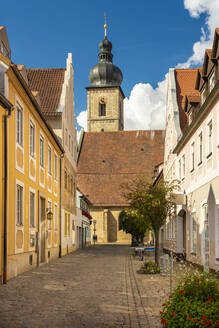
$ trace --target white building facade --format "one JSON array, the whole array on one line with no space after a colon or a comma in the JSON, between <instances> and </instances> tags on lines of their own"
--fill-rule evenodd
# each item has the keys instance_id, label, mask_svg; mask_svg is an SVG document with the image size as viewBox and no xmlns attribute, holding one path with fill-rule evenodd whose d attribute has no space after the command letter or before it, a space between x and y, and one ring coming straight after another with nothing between
<instances>
[{"instance_id":1,"label":"white building facade","mask_svg":"<svg viewBox=\"0 0 219 328\"><path fill-rule=\"evenodd\" d=\"M172 250L175 254L183 254L187 260L215 270L219 270L219 92L218 69L218 28L215 32L215 37L212 50L206 50L203 68L194 70L170 70L169 75L167 113L164 170L164 179L177 182L183 195L181 204L176 206L176 217L168 218L164 230L164 248L168 251ZM173 94L171 99L168 95Z\"/></svg>"}]
</instances>

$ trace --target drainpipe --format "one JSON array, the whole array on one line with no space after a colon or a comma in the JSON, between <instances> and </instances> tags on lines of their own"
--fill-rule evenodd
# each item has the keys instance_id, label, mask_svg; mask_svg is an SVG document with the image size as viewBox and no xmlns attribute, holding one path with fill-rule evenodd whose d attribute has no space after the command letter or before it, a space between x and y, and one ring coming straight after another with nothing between
<instances>
[{"instance_id":1,"label":"drainpipe","mask_svg":"<svg viewBox=\"0 0 219 328\"><path fill-rule=\"evenodd\" d=\"M4 96L0 94L0 100L1 104L8 112L8 114L4 115L4 229L3 250L3 284L7 284L7 257L8 253L7 242L7 210L8 190L8 137L7 139L8 131L7 127L8 123L8 119L11 115L12 109L13 111L13 106Z\"/></svg>"},{"instance_id":2,"label":"drainpipe","mask_svg":"<svg viewBox=\"0 0 219 328\"><path fill-rule=\"evenodd\" d=\"M63 153L60 157L60 176L59 181L60 189L59 187L60 201L60 207L59 224L59 258L63 257L62 256L61 254L62 248L62 221L61 223L62 216L62 212L61 214L62 210L62 159L64 156L64 154Z\"/></svg>"}]
</instances>

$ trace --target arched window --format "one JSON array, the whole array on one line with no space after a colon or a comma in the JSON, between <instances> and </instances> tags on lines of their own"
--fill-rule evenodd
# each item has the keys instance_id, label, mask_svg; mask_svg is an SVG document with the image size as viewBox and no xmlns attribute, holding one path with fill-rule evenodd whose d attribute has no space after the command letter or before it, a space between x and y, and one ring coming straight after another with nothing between
<instances>
[{"instance_id":1,"label":"arched window","mask_svg":"<svg viewBox=\"0 0 219 328\"><path fill-rule=\"evenodd\" d=\"M125 213L126 212L122 211L119 216L118 221L118 228L119 230L123 230L123 224L125 220Z\"/></svg>"},{"instance_id":2,"label":"arched window","mask_svg":"<svg viewBox=\"0 0 219 328\"><path fill-rule=\"evenodd\" d=\"M106 104L104 100L104 98L102 98L99 103L99 116L106 116Z\"/></svg>"}]
</instances>

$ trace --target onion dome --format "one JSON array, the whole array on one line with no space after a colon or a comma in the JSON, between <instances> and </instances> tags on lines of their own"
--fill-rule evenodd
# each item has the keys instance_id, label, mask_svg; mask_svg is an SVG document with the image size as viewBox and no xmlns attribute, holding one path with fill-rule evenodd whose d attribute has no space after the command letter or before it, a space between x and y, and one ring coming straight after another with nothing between
<instances>
[{"instance_id":1,"label":"onion dome","mask_svg":"<svg viewBox=\"0 0 219 328\"><path fill-rule=\"evenodd\" d=\"M111 52L112 48L112 43L107 39L106 32L106 28L107 28L106 24L104 25L105 29L105 39L100 42L99 44L100 52L98 56L99 56L99 63L92 68L89 74L89 78L91 85L95 87L110 86L118 86L122 83L123 77L121 70L116 66L114 65L112 60L113 56Z\"/></svg>"}]
</instances>

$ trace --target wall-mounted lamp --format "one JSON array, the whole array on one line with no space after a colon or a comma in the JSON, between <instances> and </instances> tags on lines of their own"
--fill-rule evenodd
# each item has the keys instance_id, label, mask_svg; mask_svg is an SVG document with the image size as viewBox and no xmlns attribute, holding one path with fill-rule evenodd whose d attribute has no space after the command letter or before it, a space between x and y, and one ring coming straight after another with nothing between
<instances>
[{"instance_id":1,"label":"wall-mounted lamp","mask_svg":"<svg viewBox=\"0 0 219 328\"><path fill-rule=\"evenodd\" d=\"M47 211L47 220L52 220L53 218L53 214L50 208L48 208Z\"/></svg>"}]
</instances>

